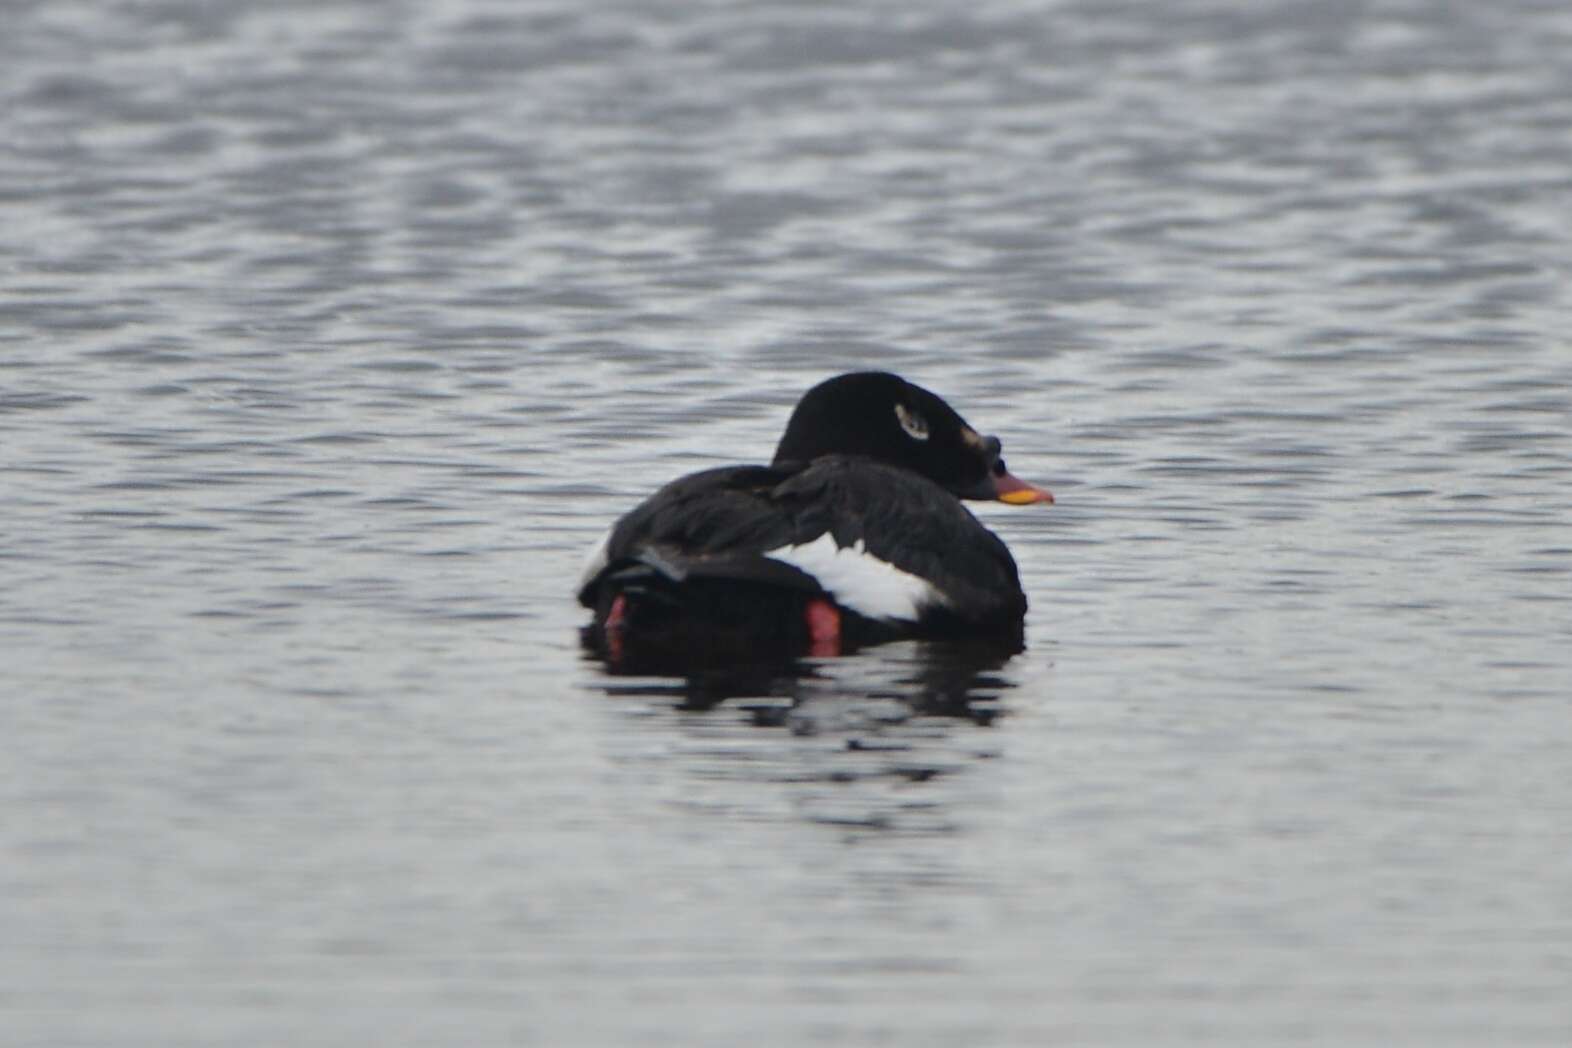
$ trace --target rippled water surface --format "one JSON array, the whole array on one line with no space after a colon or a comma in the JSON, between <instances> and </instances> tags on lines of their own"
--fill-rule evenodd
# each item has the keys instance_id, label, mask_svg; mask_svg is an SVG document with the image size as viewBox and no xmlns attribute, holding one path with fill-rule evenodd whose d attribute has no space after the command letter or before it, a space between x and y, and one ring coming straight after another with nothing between
<instances>
[{"instance_id":1,"label":"rippled water surface","mask_svg":"<svg viewBox=\"0 0 1572 1048\"><path fill-rule=\"evenodd\" d=\"M0 928L0 1023L12 1045L411 1044L1543 1044L1572 1042L1572 273L1572 15L1563 3L723 3L66 2L10 4L0 48ZM1004 438L1013 471L1056 490L1056 507L978 511L1014 548L1031 600L1028 651L1010 660L901 644L749 680L614 678L578 653L572 588L583 556L607 523L660 481L698 467L766 458L798 392L854 365L900 370Z\"/></svg>"}]
</instances>

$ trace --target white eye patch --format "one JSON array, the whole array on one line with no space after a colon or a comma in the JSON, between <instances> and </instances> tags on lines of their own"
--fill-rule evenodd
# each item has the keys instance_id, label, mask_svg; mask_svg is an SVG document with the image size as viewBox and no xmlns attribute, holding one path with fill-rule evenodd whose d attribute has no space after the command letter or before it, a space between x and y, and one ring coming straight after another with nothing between
<instances>
[{"instance_id":1,"label":"white eye patch","mask_svg":"<svg viewBox=\"0 0 1572 1048\"><path fill-rule=\"evenodd\" d=\"M894 407L897 418L904 432L913 439L919 441L926 441L929 436L927 421L918 413L897 402Z\"/></svg>"}]
</instances>

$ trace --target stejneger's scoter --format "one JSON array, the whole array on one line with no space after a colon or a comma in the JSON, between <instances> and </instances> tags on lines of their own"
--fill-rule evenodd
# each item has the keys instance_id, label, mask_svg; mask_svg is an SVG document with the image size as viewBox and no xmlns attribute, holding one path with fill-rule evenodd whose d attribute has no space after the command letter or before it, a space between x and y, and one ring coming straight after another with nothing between
<instances>
[{"instance_id":1,"label":"stejneger's scoter","mask_svg":"<svg viewBox=\"0 0 1572 1048\"><path fill-rule=\"evenodd\" d=\"M738 465L707 470L672 481L617 522L586 564L578 596L595 613L584 642L612 662L673 665L803 654L832 655L866 644L906 637L983 638L1020 648L1027 603L1014 561L1005 544L962 505L960 499L996 500L1017 505L1053 502L1052 494L1015 478L1005 467L998 438L982 436L937 395L886 372L859 372L834 377L810 389L795 407L770 465Z\"/></svg>"}]
</instances>

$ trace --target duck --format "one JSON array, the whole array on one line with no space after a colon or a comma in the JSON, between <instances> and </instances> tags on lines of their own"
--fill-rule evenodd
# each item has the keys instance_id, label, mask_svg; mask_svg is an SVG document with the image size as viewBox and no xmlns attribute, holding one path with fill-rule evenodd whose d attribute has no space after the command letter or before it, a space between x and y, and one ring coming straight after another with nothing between
<instances>
[{"instance_id":1,"label":"duck","mask_svg":"<svg viewBox=\"0 0 1572 1048\"><path fill-rule=\"evenodd\" d=\"M1017 506L1053 503L1051 492L1015 477L1006 467L999 438L982 435L937 394L888 371L858 371L827 378L804 393L792 411L770 463L711 468L672 480L616 521L586 560L576 596L594 615L582 632L584 646L612 666L639 670L681 665L749 662L778 657L829 657L896 639L978 639L1022 651L1027 600L1010 549L963 505L962 500L990 500Z\"/></svg>"}]
</instances>

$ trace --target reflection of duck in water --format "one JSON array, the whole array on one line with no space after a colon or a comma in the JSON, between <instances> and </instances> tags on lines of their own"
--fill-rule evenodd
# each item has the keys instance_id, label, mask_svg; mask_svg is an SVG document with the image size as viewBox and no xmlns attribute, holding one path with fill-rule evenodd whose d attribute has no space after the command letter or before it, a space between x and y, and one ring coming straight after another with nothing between
<instances>
[{"instance_id":1,"label":"reflection of duck in water","mask_svg":"<svg viewBox=\"0 0 1572 1048\"><path fill-rule=\"evenodd\" d=\"M939 397L888 372L840 375L809 390L794 410L770 466L729 466L688 475L665 486L615 524L586 567L578 598L595 612L584 641L615 665L657 667L799 655L835 655L860 645L907 637L984 638L1019 649L1026 605L1014 560L1003 542L961 505L960 498L997 500L1019 505L1052 501L1051 495L1012 476L1004 467L998 438L981 436Z\"/></svg>"},{"instance_id":2,"label":"reflection of duck in water","mask_svg":"<svg viewBox=\"0 0 1572 1048\"><path fill-rule=\"evenodd\" d=\"M619 760L659 767L662 781L690 781L693 789L678 789L666 799L691 814L718 814L727 819L800 820L844 834L887 833L950 836L977 816L977 787L956 787L983 763L1013 748L1012 735L985 729L1016 710L1009 694L1031 681L1032 665L997 645L959 641L890 643L842 658L712 667L675 676L610 673L592 675L588 684L614 700L608 734ZM927 878L934 870L925 862L913 875Z\"/></svg>"},{"instance_id":3,"label":"reflection of duck in water","mask_svg":"<svg viewBox=\"0 0 1572 1048\"><path fill-rule=\"evenodd\" d=\"M748 714L758 727L790 727L798 734L817 734L873 724L889 727L917 718L950 718L988 725L1001 713L1000 699L1019 682L1002 671L1016 650L991 642L971 641L917 642L891 644L856 656L828 661L785 660L690 668L678 679L654 676L607 676L600 685L610 697L652 699L687 712L709 711L725 705ZM851 748L868 748L863 741Z\"/></svg>"}]
</instances>

